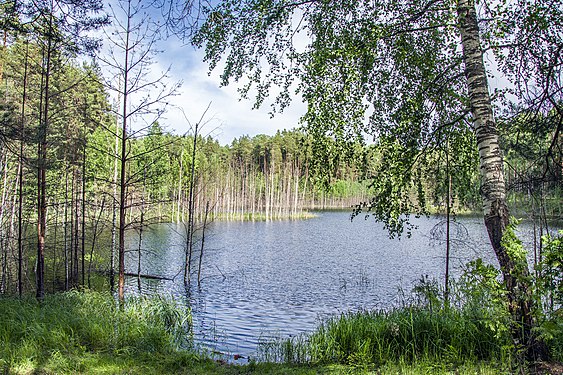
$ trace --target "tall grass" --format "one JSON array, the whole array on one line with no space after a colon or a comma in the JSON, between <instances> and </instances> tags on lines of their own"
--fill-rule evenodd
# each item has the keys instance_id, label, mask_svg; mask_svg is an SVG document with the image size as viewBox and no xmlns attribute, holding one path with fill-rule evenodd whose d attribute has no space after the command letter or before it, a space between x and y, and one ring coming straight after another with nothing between
<instances>
[{"instance_id":1,"label":"tall grass","mask_svg":"<svg viewBox=\"0 0 563 375\"><path fill-rule=\"evenodd\" d=\"M111 294L88 291L74 291L51 295L47 295L41 304L31 298L24 299L8 298L0 299L0 368L7 372L16 372L16 368L27 367L35 368L46 362L91 353L103 353L112 355L161 354L170 353L180 346L185 346L190 344L191 315L189 311L169 299L158 297L128 299L121 309Z\"/></svg>"},{"instance_id":2,"label":"tall grass","mask_svg":"<svg viewBox=\"0 0 563 375\"><path fill-rule=\"evenodd\" d=\"M266 359L300 363L308 362L325 364L337 363L362 366L367 365L380 366L389 363L427 361L437 361L454 364L460 364L482 360L496 362L510 361L511 349L509 334L503 333L499 334L486 324L455 308L432 310L422 307L404 307L388 311L364 311L343 314L324 321L313 334L294 338L262 347Z\"/></svg>"},{"instance_id":3,"label":"tall grass","mask_svg":"<svg viewBox=\"0 0 563 375\"><path fill-rule=\"evenodd\" d=\"M399 361L432 360L439 359L454 363L462 363L468 360L500 360L506 353L502 349L509 344L508 337L498 337L495 332L476 320L470 319L460 311L455 309L442 309L435 312L425 308L410 307L388 311L363 312L346 314L325 322L310 339L311 351L311 361L316 362L363 363L367 362L380 365L390 361Z\"/></svg>"},{"instance_id":4,"label":"tall grass","mask_svg":"<svg viewBox=\"0 0 563 375\"><path fill-rule=\"evenodd\" d=\"M514 348L508 328L508 316L500 300L483 291L477 292L473 287L453 288L450 303L444 303L439 288L433 284L424 282L415 288L415 293L413 298L392 309L386 310L351 312L338 315L323 321L314 333L262 345L262 357L266 360L274 360L295 363L329 364L336 363L364 368L369 367L379 367L399 363L440 363L458 367L468 363L478 363L485 362L504 366L511 363Z\"/></svg>"}]
</instances>

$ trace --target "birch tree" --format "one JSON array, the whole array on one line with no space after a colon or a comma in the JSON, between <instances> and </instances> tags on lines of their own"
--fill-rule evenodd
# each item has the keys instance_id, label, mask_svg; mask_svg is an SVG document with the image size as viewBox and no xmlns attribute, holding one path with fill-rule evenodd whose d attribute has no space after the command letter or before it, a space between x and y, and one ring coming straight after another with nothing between
<instances>
[{"instance_id":1,"label":"birch tree","mask_svg":"<svg viewBox=\"0 0 563 375\"><path fill-rule=\"evenodd\" d=\"M335 155L339 158L346 157L357 143L374 140L383 158L373 176L375 198L358 207L358 211L368 211L394 234L411 230L408 214L425 214L427 192L421 183L428 154L440 144L444 133L458 139L470 129L473 134L460 150L469 155L478 152L484 221L508 291L508 305L514 320L513 336L517 347L526 347L529 358L544 357L546 353L532 332L533 322L526 258L516 260L502 240L508 224L509 214L498 133L483 56L483 48L493 46L498 36L510 34L511 26L505 4L483 4L488 17L481 20L475 0L432 0L420 2L402 0L374 1L300 1L282 0L274 2L248 0L240 2L225 1L204 9L205 19L190 40L197 46L205 49L205 59L212 69L222 67L221 83L241 82L240 91L242 97L254 96L256 107L270 101L273 113L283 110L294 96L300 95L309 107L301 121L314 139L335 139L335 143L316 144L313 148L318 155ZM550 36L562 34L561 22L547 23L540 29ZM531 72L535 77L560 75L559 68ZM544 38L548 50L560 50L552 38ZM331 165L337 163L332 156L324 163ZM534 13L523 4L521 11ZM549 1L538 9L550 8ZM327 153L328 144L334 148Z\"/></svg>"}]
</instances>

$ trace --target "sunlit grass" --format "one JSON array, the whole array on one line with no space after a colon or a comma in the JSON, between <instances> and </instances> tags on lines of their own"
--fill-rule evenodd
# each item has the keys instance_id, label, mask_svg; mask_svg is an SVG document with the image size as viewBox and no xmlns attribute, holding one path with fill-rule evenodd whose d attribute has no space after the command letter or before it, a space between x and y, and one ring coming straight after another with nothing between
<instances>
[{"instance_id":1,"label":"sunlit grass","mask_svg":"<svg viewBox=\"0 0 563 375\"><path fill-rule=\"evenodd\" d=\"M28 373L57 368L56 372L81 372L80 362L70 358L81 358L89 355L136 356L142 354L167 354L175 352L181 345L188 345L191 341L189 335L191 323L190 312L169 299L157 297L128 299L122 309L109 293L83 292L74 291L46 296L43 302L39 303L33 298L18 299L14 298L0 298L0 337L3 344L0 348L0 368L9 373Z\"/></svg>"},{"instance_id":2,"label":"sunlit grass","mask_svg":"<svg viewBox=\"0 0 563 375\"><path fill-rule=\"evenodd\" d=\"M325 321L312 335L270 344L269 350L270 360L287 361L283 363L252 363L242 366L212 360L192 350L190 332L191 317L188 310L171 300L158 297L128 299L122 309L109 293L75 292L47 295L42 305L32 298L21 299L13 298L0 299L0 371L9 374L191 374L269 374L273 375L354 374L508 374L521 369L511 366L506 334L496 334L493 329L480 323L478 315L456 309L409 305L387 312L348 313Z\"/></svg>"},{"instance_id":3,"label":"sunlit grass","mask_svg":"<svg viewBox=\"0 0 563 375\"><path fill-rule=\"evenodd\" d=\"M388 311L380 311L348 313L324 321L313 334L294 338L262 347L265 359L298 363L317 363L321 364L338 363L364 369L374 368L401 363L409 364L424 363L440 363L456 368L466 363L478 363L484 361L491 363L510 363L510 337L505 334L499 335L479 321L470 317L455 309L444 309L436 311L414 307L407 307Z\"/></svg>"}]
</instances>

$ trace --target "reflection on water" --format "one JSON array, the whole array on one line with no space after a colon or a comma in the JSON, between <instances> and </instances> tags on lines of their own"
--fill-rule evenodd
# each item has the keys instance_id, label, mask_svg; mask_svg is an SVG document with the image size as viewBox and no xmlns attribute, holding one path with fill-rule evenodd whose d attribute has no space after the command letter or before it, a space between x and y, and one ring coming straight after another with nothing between
<instances>
[{"instance_id":1,"label":"reflection on water","mask_svg":"<svg viewBox=\"0 0 563 375\"><path fill-rule=\"evenodd\" d=\"M194 285L187 294L183 284L183 271L185 232L183 225L163 224L154 226L145 231L143 240L142 273L166 277L174 280L151 281L143 283L143 292L169 294L188 299L193 311L195 340L210 350L247 356L255 354L258 342L312 331L322 317L351 310L387 308L396 304L399 288L409 291L415 281L423 275L443 280L446 247L436 238L440 231L432 230L441 220L436 218L414 219L419 228L410 238L389 239L380 224L358 218L351 222L347 212L320 212L316 218L302 221L254 222L214 222L206 234L206 249L201 290ZM457 220L466 228L458 232L457 239L452 246L451 264L453 276L459 275L461 266L477 256L496 265L481 218L462 217ZM127 270L134 273L137 267L136 254L130 251L127 260ZM128 279L128 292L135 293L137 286L136 280ZM136 249L137 236L131 233L128 248ZM522 237L532 229L521 224Z\"/></svg>"}]
</instances>

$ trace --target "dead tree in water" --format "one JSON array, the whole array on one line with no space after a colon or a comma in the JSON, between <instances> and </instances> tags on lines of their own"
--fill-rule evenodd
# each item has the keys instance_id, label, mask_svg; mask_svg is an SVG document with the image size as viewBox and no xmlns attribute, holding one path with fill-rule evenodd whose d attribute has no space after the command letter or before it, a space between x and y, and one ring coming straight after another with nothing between
<instances>
[{"instance_id":1,"label":"dead tree in water","mask_svg":"<svg viewBox=\"0 0 563 375\"><path fill-rule=\"evenodd\" d=\"M116 2L115 6L110 5L114 27L109 34L106 30L106 35L111 44L107 55L98 58L114 74L106 80L106 87L117 94L121 102L116 114L121 126L116 135L119 139L119 152L115 156L119 162L118 235L118 296L120 301L124 301L125 255L125 230L128 225L126 221L126 210L130 207L128 202L129 190L134 177L129 175L127 167L130 161L139 155L131 155L130 142L135 136L139 136L155 122L160 117L167 107L166 100L176 92L179 84L166 85L167 71L155 79L148 78L152 62L151 58L155 53L154 46L158 38L160 26L151 21L146 11L149 4L131 0L121 0ZM133 131L132 124L137 123L137 129ZM146 121L147 116L152 117L152 121Z\"/></svg>"}]
</instances>

